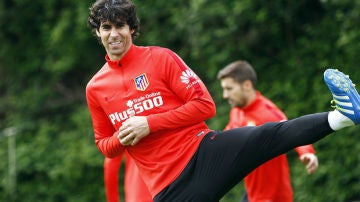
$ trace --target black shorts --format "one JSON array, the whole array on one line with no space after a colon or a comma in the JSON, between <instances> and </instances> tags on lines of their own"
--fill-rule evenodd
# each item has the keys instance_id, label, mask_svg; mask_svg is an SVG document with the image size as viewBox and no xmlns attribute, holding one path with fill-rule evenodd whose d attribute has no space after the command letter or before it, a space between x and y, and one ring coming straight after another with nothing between
<instances>
[{"instance_id":1,"label":"black shorts","mask_svg":"<svg viewBox=\"0 0 360 202\"><path fill-rule=\"evenodd\" d=\"M267 123L258 127L244 127L221 132L211 132L205 135L198 149L186 167L177 179L158 194L154 199L155 202L165 201L178 202L192 201L201 202L207 202L218 201L234 186L238 183L255 168L265 162L298 146L310 144L315 142L333 132L329 126L327 119L327 113L320 113L301 117L296 119L278 123Z\"/></svg>"}]
</instances>

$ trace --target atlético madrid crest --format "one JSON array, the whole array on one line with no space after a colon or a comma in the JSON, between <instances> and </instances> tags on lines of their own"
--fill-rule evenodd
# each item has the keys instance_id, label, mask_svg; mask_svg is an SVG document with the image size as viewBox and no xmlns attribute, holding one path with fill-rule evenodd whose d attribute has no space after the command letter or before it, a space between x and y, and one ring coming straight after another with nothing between
<instances>
[{"instance_id":1,"label":"atl\u00e9tico madrid crest","mask_svg":"<svg viewBox=\"0 0 360 202\"><path fill-rule=\"evenodd\" d=\"M144 91L145 91L148 86L149 86L149 82L145 73L144 73L140 75L135 78L134 79L135 85L137 90Z\"/></svg>"}]
</instances>

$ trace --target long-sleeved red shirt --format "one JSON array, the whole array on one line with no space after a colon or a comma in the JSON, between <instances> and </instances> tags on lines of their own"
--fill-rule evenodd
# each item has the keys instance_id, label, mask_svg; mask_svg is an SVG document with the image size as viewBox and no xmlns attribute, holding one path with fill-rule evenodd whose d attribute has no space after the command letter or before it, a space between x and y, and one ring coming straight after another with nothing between
<instances>
[{"instance_id":1,"label":"long-sleeved red shirt","mask_svg":"<svg viewBox=\"0 0 360 202\"><path fill-rule=\"evenodd\" d=\"M263 164L254 170L248 175L245 177L244 181L249 201L252 202L293 202L293 193L291 185L289 169L287 159L285 154L283 154ZM230 120L225 130L238 127L247 126L254 126L261 125L267 122L275 122L288 120L283 112L272 102L268 99L262 96L260 92L257 92L255 100L249 105L243 108L232 108L230 115ZM306 153L315 153L314 148L310 145L300 146L295 149L299 156Z\"/></svg>"},{"instance_id":2,"label":"long-sleeved red shirt","mask_svg":"<svg viewBox=\"0 0 360 202\"><path fill-rule=\"evenodd\" d=\"M215 104L204 84L196 74L174 53L168 49L157 47L143 47L132 45L128 52L119 61L111 61L106 57L107 62L93 77L89 82L86 88L86 95L95 135L95 142L99 150L107 157L115 157L125 150L134 160L139 169L140 173L153 197L178 177L196 151L204 135L210 131L204 120L213 117L215 113ZM142 139L136 146L123 146L117 138L117 131L123 122L129 118L130 114L138 116L146 116L150 130L150 134Z\"/></svg>"}]
</instances>

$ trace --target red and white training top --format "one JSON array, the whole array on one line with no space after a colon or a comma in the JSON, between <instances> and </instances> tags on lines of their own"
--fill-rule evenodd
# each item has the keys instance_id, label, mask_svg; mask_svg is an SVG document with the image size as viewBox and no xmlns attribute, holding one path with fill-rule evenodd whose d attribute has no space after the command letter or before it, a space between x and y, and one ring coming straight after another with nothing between
<instances>
[{"instance_id":1,"label":"red and white training top","mask_svg":"<svg viewBox=\"0 0 360 202\"><path fill-rule=\"evenodd\" d=\"M133 45L123 58L117 61L112 61L106 56L107 61L89 82L86 88L86 96L92 120L95 136L95 141L98 148L105 156L110 157L121 155L124 150L135 160L141 175L148 187L153 197L178 177L196 151L198 146L205 134L211 131L203 121L215 115L215 104L204 84L196 74L174 53L168 49L159 47L142 47ZM134 146L122 146L117 138L117 131L123 122L133 113L137 116L146 116L151 133Z\"/></svg>"}]
</instances>

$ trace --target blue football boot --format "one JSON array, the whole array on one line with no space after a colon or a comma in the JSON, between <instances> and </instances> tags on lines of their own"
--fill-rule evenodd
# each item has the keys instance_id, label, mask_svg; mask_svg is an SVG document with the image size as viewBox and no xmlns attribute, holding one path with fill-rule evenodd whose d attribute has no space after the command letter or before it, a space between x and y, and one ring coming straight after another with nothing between
<instances>
[{"instance_id":1,"label":"blue football boot","mask_svg":"<svg viewBox=\"0 0 360 202\"><path fill-rule=\"evenodd\" d=\"M354 124L360 124L360 97L354 85L350 79L348 75L346 75L339 71L334 69L327 69L324 73L324 80L331 92L333 96L333 100L331 102L332 107L334 108L354 122Z\"/></svg>"}]
</instances>

